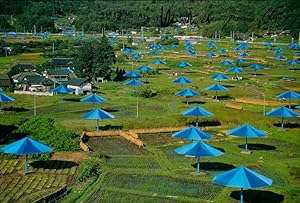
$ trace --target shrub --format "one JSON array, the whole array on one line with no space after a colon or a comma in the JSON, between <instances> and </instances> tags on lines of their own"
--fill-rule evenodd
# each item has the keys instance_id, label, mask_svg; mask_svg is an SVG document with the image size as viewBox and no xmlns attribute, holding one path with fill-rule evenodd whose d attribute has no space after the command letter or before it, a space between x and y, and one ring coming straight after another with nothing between
<instances>
[{"instance_id":1,"label":"shrub","mask_svg":"<svg viewBox=\"0 0 300 203\"><path fill-rule=\"evenodd\" d=\"M148 87L144 87L146 88L140 89L142 90L138 92L138 93L140 97L149 98L153 97L157 95L157 92Z\"/></svg>"},{"instance_id":2,"label":"shrub","mask_svg":"<svg viewBox=\"0 0 300 203\"><path fill-rule=\"evenodd\" d=\"M80 181L83 181L88 178L93 176L97 176L99 174L98 169L99 169L99 165L97 161L94 159L90 159L83 161L80 165L78 171L77 169L76 179Z\"/></svg>"},{"instance_id":3,"label":"shrub","mask_svg":"<svg viewBox=\"0 0 300 203\"><path fill-rule=\"evenodd\" d=\"M79 136L72 131L67 129L61 128L56 128L54 127L54 123L55 123L53 119L46 117L35 117L30 119L26 122L21 125L16 132L24 134L45 143L54 148L54 150L67 151L75 151L79 149L79 140L80 142Z\"/></svg>"}]
</instances>

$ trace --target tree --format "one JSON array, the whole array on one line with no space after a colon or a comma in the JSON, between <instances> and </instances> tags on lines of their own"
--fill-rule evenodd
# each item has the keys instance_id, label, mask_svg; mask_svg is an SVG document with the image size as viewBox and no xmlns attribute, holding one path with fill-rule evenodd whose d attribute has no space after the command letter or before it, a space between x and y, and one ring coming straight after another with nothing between
<instances>
[{"instance_id":1,"label":"tree","mask_svg":"<svg viewBox=\"0 0 300 203\"><path fill-rule=\"evenodd\" d=\"M92 41L94 42L88 42L84 43L82 47L79 50L78 56L77 56L75 60L76 74L81 77L92 79L94 79L97 77L105 77L103 78L108 79L110 78L111 70L111 65L115 63L116 61L114 50L112 46L111 47L106 37L104 37L99 41L101 42Z\"/></svg>"}]
</instances>

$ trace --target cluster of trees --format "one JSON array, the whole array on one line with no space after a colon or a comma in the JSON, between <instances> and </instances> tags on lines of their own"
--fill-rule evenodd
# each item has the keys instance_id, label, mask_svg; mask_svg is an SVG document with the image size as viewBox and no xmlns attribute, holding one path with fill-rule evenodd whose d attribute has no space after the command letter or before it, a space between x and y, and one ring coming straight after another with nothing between
<instances>
[{"instance_id":1,"label":"cluster of trees","mask_svg":"<svg viewBox=\"0 0 300 203\"><path fill-rule=\"evenodd\" d=\"M102 37L100 41L90 41L84 42L80 49L79 49L75 60L76 74L80 77L88 78L93 81L96 77L103 77L109 80L112 73L111 67L116 61L115 53L113 47L109 43L107 37Z\"/></svg>"},{"instance_id":2,"label":"cluster of trees","mask_svg":"<svg viewBox=\"0 0 300 203\"><path fill-rule=\"evenodd\" d=\"M32 30L35 25L38 30L58 31L58 27L55 27L58 18L66 18L65 23L71 26L75 26L76 30L95 31L99 32L104 28L112 30L134 28L140 28L141 26L152 27L164 27L172 25L177 22L186 22L194 25L204 32L203 34L212 35L217 29L223 32L228 32L232 30L243 32L260 31L291 30L293 35L299 32L300 16L300 2L297 0L271 0L267 1L245 0L236 1L234 0L220 1L206 0L208 1L186 0L179 1L163 0L158 0L126 1L118 0L106 1L92 0L88 1L82 0L55 0L51 1L47 0L27 0L21 1L8 0L4 1L0 1L0 31L15 31Z\"/></svg>"}]
</instances>

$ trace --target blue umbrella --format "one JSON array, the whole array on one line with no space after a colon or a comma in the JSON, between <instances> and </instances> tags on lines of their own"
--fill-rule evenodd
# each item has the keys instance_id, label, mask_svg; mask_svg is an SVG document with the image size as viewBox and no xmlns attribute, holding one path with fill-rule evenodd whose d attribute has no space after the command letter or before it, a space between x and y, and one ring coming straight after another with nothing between
<instances>
[{"instance_id":1,"label":"blue umbrella","mask_svg":"<svg viewBox=\"0 0 300 203\"><path fill-rule=\"evenodd\" d=\"M222 49L221 49L216 52L223 54L228 52L228 50Z\"/></svg>"},{"instance_id":2,"label":"blue umbrella","mask_svg":"<svg viewBox=\"0 0 300 203\"><path fill-rule=\"evenodd\" d=\"M225 91L229 89L219 84L214 84L206 88L205 89L205 90L212 91L216 91L216 94L215 97L217 101L217 92L220 91Z\"/></svg>"},{"instance_id":3,"label":"blue umbrella","mask_svg":"<svg viewBox=\"0 0 300 203\"><path fill-rule=\"evenodd\" d=\"M150 53L149 54L155 55L160 54L160 51L158 50L152 50L148 52Z\"/></svg>"},{"instance_id":4,"label":"blue umbrella","mask_svg":"<svg viewBox=\"0 0 300 203\"><path fill-rule=\"evenodd\" d=\"M234 73L236 78L237 78L237 73L241 73L245 71L244 70L238 67L235 67L231 68L227 70L226 71L226 72L230 72Z\"/></svg>"},{"instance_id":5,"label":"blue umbrella","mask_svg":"<svg viewBox=\"0 0 300 203\"><path fill-rule=\"evenodd\" d=\"M199 52L195 51L191 49L187 49L186 52L188 54L193 56L198 55L199 55Z\"/></svg>"},{"instance_id":6,"label":"blue umbrella","mask_svg":"<svg viewBox=\"0 0 300 203\"><path fill-rule=\"evenodd\" d=\"M297 93L293 91L287 91L285 92L284 92L276 96L276 98L288 98L289 100L289 109L291 109L291 99L300 99L300 94Z\"/></svg>"},{"instance_id":7,"label":"blue umbrella","mask_svg":"<svg viewBox=\"0 0 300 203\"><path fill-rule=\"evenodd\" d=\"M291 117L298 117L299 115L299 114L285 107L279 107L272 111L266 113L267 116L280 117L282 118L281 123L281 128L285 127L284 126L283 122L284 118Z\"/></svg>"},{"instance_id":8,"label":"blue umbrella","mask_svg":"<svg viewBox=\"0 0 300 203\"><path fill-rule=\"evenodd\" d=\"M226 60L222 62L221 61L221 65L226 66L234 65L235 64L230 61Z\"/></svg>"},{"instance_id":9,"label":"blue umbrella","mask_svg":"<svg viewBox=\"0 0 300 203\"><path fill-rule=\"evenodd\" d=\"M296 65L300 64L297 60L291 60L287 62L288 65L292 65L294 71L294 65Z\"/></svg>"},{"instance_id":10,"label":"blue umbrella","mask_svg":"<svg viewBox=\"0 0 300 203\"><path fill-rule=\"evenodd\" d=\"M131 54L135 52L131 49L126 47L126 49L125 47L123 51L127 54Z\"/></svg>"},{"instance_id":11,"label":"blue umbrella","mask_svg":"<svg viewBox=\"0 0 300 203\"><path fill-rule=\"evenodd\" d=\"M240 58L235 61L237 64L248 62L247 61L247 60L242 58Z\"/></svg>"},{"instance_id":12,"label":"blue umbrella","mask_svg":"<svg viewBox=\"0 0 300 203\"><path fill-rule=\"evenodd\" d=\"M7 95L3 93L0 93L0 112L2 108L2 102L11 102L16 100L14 98Z\"/></svg>"},{"instance_id":13,"label":"blue umbrella","mask_svg":"<svg viewBox=\"0 0 300 203\"><path fill-rule=\"evenodd\" d=\"M203 131L198 129L197 127L192 126L187 128L186 128L182 130L172 134L172 137L175 138L179 138L189 140L194 140L198 141L204 139L212 139L212 136L209 134Z\"/></svg>"},{"instance_id":14,"label":"blue umbrella","mask_svg":"<svg viewBox=\"0 0 300 203\"><path fill-rule=\"evenodd\" d=\"M212 60L212 58L218 56L216 54L212 53L208 53L206 56Z\"/></svg>"},{"instance_id":15,"label":"blue umbrella","mask_svg":"<svg viewBox=\"0 0 300 203\"><path fill-rule=\"evenodd\" d=\"M206 116L210 116L214 115L210 112L209 112L206 110L198 106L194 106L196 107L193 107L183 112L182 111L182 115L189 116L196 116L197 118L196 123L196 127L198 127L198 117Z\"/></svg>"},{"instance_id":16,"label":"blue umbrella","mask_svg":"<svg viewBox=\"0 0 300 203\"><path fill-rule=\"evenodd\" d=\"M282 51L280 50L275 49L272 53L278 55L278 54L282 54Z\"/></svg>"},{"instance_id":17,"label":"blue umbrella","mask_svg":"<svg viewBox=\"0 0 300 203\"><path fill-rule=\"evenodd\" d=\"M286 57L282 55L279 55L274 58L276 60L287 60L287 58Z\"/></svg>"},{"instance_id":18,"label":"blue umbrella","mask_svg":"<svg viewBox=\"0 0 300 203\"><path fill-rule=\"evenodd\" d=\"M187 103L188 105L188 97L197 96L198 96L201 94L196 91L189 88L184 88L186 89L183 89L177 92L176 95L179 96L183 96L187 98L186 104Z\"/></svg>"},{"instance_id":19,"label":"blue umbrella","mask_svg":"<svg viewBox=\"0 0 300 203\"><path fill-rule=\"evenodd\" d=\"M137 70L144 71L149 71L154 70L152 68L146 65L143 65L139 67L138 66Z\"/></svg>"},{"instance_id":20,"label":"blue umbrella","mask_svg":"<svg viewBox=\"0 0 300 203\"><path fill-rule=\"evenodd\" d=\"M242 52L237 55L244 57L250 56L249 55L249 54L245 52Z\"/></svg>"},{"instance_id":21,"label":"blue umbrella","mask_svg":"<svg viewBox=\"0 0 300 203\"><path fill-rule=\"evenodd\" d=\"M157 65L163 65L167 63L159 59L156 59L151 63Z\"/></svg>"},{"instance_id":22,"label":"blue umbrella","mask_svg":"<svg viewBox=\"0 0 300 203\"><path fill-rule=\"evenodd\" d=\"M131 72L128 72L122 75L125 77L129 78L133 78L142 77L142 75L141 74L134 71L129 71Z\"/></svg>"},{"instance_id":23,"label":"blue umbrella","mask_svg":"<svg viewBox=\"0 0 300 203\"><path fill-rule=\"evenodd\" d=\"M183 146L176 149L175 150L176 153L181 155L185 155L197 157L197 173L200 173L200 157L215 156L219 156L224 154L224 153L209 145L201 141L197 141Z\"/></svg>"},{"instance_id":24,"label":"blue umbrella","mask_svg":"<svg viewBox=\"0 0 300 203\"><path fill-rule=\"evenodd\" d=\"M134 53L133 55L132 53L132 58L137 59L141 58L142 56L142 55L138 53Z\"/></svg>"},{"instance_id":25,"label":"blue umbrella","mask_svg":"<svg viewBox=\"0 0 300 203\"><path fill-rule=\"evenodd\" d=\"M178 48L178 45L174 44L171 44L170 47L174 49L174 48Z\"/></svg>"},{"instance_id":26,"label":"blue umbrella","mask_svg":"<svg viewBox=\"0 0 300 203\"><path fill-rule=\"evenodd\" d=\"M297 52L293 55L296 56L300 56L300 52Z\"/></svg>"},{"instance_id":27,"label":"blue umbrella","mask_svg":"<svg viewBox=\"0 0 300 203\"><path fill-rule=\"evenodd\" d=\"M139 70L143 72L146 72L154 70L150 67L146 65L143 65L137 68L137 70ZM147 81L147 79L146 74L144 74L146 78L146 83Z\"/></svg>"},{"instance_id":28,"label":"blue umbrella","mask_svg":"<svg viewBox=\"0 0 300 203\"><path fill-rule=\"evenodd\" d=\"M225 172L214 177L213 180L214 182L218 183L227 187L236 187L241 188L241 190L240 203L243 203L243 189L246 188L246 189L270 186L272 185L272 179L270 179L250 169L243 166L236 168Z\"/></svg>"},{"instance_id":29,"label":"blue umbrella","mask_svg":"<svg viewBox=\"0 0 300 203\"><path fill-rule=\"evenodd\" d=\"M238 127L234 129L228 131L227 134L228 135L238 136L241 137L245 137L246 141L245 147L245 151L248 151L247 144L247 138L255 138L268 135L266 133L260 130L255 128L252 126L248 124L244 124L244 125Z\"/></svg>"},{"instance_id":30,"label":"blue umbrella","mask_svg":"<svg viewBox=\"0 0 300 203\"><path fill-rule=\"evenodd\" d=\"M115 116L101 109L97 108L91 111L84 114L80 116L81 118L86 119L97 120L96 130L98 131L99 129L99 120L106 119L111 119L115 117Z\"/></svg>"},{"instance_id":31,"label":"blue umbrella","mask_svg":"<svg viewBox=\"0 0 300 203\"><path fill-rule=\"evenodd\" d=\"M63 85L61 85L51 90L53 93L57 93L61 94L61 100L63 100L63 95L66 94L73 92L74 91L70 89Z\"/></svg>"},{"instance_id":32,"label":"blue umbrella","mask_svg":"<svg viewBox=\"0 0 300 203\"><path fill-rule=\"evenodd\" d=\"M182 61L178 63L177 62L176 66L182 68L189 67L193 66L191 64L186 61Z\"/></svg>"},{"instance_id":33,"label":"blue umbrella","mask_svg":"<svg viewBox=\"0 0 300 203\"><path fill-rule=\"evenodd\" d=\"M193 82L189 79L183 76L181 76L172 81L172 83L177 84L184 85L185 84L189 84Z\"/></svg>"},{"instance_id":34,"label":"blue umbrella","mask_svg":"<svg viewBox=\"0 0 300 203\"><path fill-rule=\"evenodd\" d=\"M52 150L52 148L45 144L39 142L31 138L27 137L24 138L13 143L7 145L1 149L4 153L11 154L21 155L25 155L25 174L28 173L28 167L27 158L27 154L35 154L46 153Z\"/></svg>"},{"instance_id":35,"label":"blue umbrella","mask_svg":"<svg viewBox=\"0 0 300 203\"><path fill-rule=\"evenodd\" d=\"M264 68L260 65L258 64L253 64L249 66L249 68L254 69L255 73L256 76L256 71Z\"/></svg>"},{"instance_id":36,"label":"blue umbrella","mask_svg":"<svg viewBox=\"0 0 300 203\"><path fill-rule=\"evenodd\" d=\"M93 94L91 94L81 99L80 98L80 102L90 102L94 104L94 109L95 107L95 103L104 103L108 101L95 93Z\"/></svg>"},{"instance_id":37,"label":"blue umbrella","mask_svg":"<svg viewBox=\"0 0 300 203\"><path fill-rule=\"evenodd\" d=\"M128 86L144 86L144 83L137 79L133 79L124 83L123 84L123 85ZM138 108L139 110L138 106L139 108L138 101L138 97L137 95L137 99L136 108L137 112L136 116L138 119Z\"/></svg>"},{"instance_id":38,"label":"blue umbrella","mask_svg":"<svg viewBox=\"0 0 300 203\"><path fill-rule=\"evenodd\" d=\"M222 80L228 80L229 78L229 77L221 73L216 73L218 74L215 74L212 76L209 77L215 80L218 80L220 84L221 79Z\"/></svg>"},{"instance_id":39,"label":"blue umbrella","mask_svg":"<svg viewBox=\"0 0 300 203\"><path fill-rule=\"evenodd\" d=\"M294 107L297 109L300 109L300 105L298 105Z\"/></svg>"}]
</instances>

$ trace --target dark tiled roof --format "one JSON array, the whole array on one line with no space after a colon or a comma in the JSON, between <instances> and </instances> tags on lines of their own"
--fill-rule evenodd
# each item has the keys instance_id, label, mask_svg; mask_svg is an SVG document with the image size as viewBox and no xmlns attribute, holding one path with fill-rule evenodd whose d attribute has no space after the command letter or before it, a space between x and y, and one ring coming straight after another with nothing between
<instances>
[{"instance_id":1,"label":"dark tiled roof","mask_svg":"<svg viewBox=\"0 0 300 203\"><path fill-rule=\"evenodd\" d=\"M12 76L12 79L19 81L25 80L24 79L25 77L34 76L41 76L41 75L35 72L22 72L18 74Z\"/></svg>"},{"instance_id":2,"label":"dark tiled roof","mask_svg":"<svg viewBox=\"0 0 300 203\"><path fill-rule=\"evenodd\" d=\"M79 86L88 81L86 80L88 79L82 78L73 78L67 82L66 81L66 85Z\"/></svg>"},{"instance_id":3,"label":"dark tiled roof","mask_svg":"<svg viewBox=\"0 0 300 203\"><path fill-rule=\"evenodd\" d=\"M43 76L29 76L25 78L24 77L24 81L23 79L20 83L23 83L31 85L52 85L55 83L52 80L48 79Z\"/></svg>"},{"instance_id":4,"label":"dark tiled roof","mask_svg":"<svg viewBox=\"0 0 300 203\"><path fill-rule=\"evenodd\" d=\"M7 74L0 74L0 87L7 87L12 86L12 83L10 79Z\"/></svg>"},{"instance_id":5,"label":"dark tiled roof","mask_svg":"<svg viewBox=\"0 0 300 203\"><path fill-rule=\"evenodd\" d=\"M54 66L65 67L72 66L73 64L73 58L54 58L53 57L52 62Z\"/></svg>"},{"instance_id":6,"label":"dark tiled roof","mask_svg":"<svg viewBox=\"0 0 300 203\"><path fill-rule=\"evenodd\" d=\"M30 63L20 63L22 64L18 64L12 67L12 68L16 68L20 70L21 71L31 71L36 69L36 66Z\"/></svg>"},{"instance_id":7,"label":"dark tiled roof","mask_svg":"<svg viewBox=\"0 0 300 203\"><path fill-rule=\"evenodd\" d=\"M49 69L46 71L48 75L69 75L70 74L66 69L62 68L63 69Z\"/></svg>"}]
</instances>

